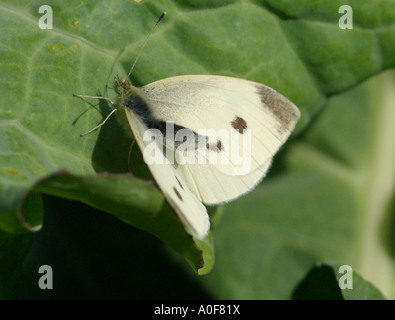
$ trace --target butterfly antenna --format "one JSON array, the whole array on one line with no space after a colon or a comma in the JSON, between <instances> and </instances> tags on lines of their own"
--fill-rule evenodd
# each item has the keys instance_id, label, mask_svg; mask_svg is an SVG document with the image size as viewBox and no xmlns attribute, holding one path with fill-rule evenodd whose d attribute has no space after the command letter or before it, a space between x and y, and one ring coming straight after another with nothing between
<instances>
[{"instance_id":1,"label":"butterfly antenna","mask_svg":"<svg viewBox=\"0 0 395 320\"><path fill-rule=\"evenodd\" d=\"M106 90L106 94L108 94L108 90L106 89L114 89L110 87L109 88L108 84L110 80L112 73L113 70L117 61L118 61L121 55L125 49L126 48L122 48L117 55L114 60L109 73L107 79L105 88Z\"/></svg>"},{"instance_id":2,"label":"butterfly antenna","mask_svg":"<svg viewBox=\"0 0 395 320\"><path fill-rule=\"evenodd\" d=\"M145 40L131 68L128 74L128 78L129 78L140 56L144 48L152 34L155 29L159 23L164 17L166 14L166 12L163 12L151 30Z\"/></svg>"}]
</instances>

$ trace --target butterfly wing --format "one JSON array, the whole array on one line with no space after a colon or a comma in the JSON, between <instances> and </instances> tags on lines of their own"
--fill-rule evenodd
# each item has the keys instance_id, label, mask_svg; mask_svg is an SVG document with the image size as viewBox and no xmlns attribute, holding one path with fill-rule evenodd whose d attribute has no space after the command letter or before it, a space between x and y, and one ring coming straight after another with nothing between
<instances>
[{"instance_id":1,"label":"butterfly wing","mask_svg":"<svg viewBox=\"0 0 395 320\"><path fill-rule=\"evenodd\" d=\"M140 88L149 104L154 117L163 121L172 121L177 125L189 129L206 137L205 147L196 150L194 157L198 160L204 158L209 160L210 164L202 166L200 161L177 166L176 170L183 178L189 189L198 199L207 204L216 204L232 200L249 191L262 180L270 166L272 158L291 133L300 115L298 108L291 102L273 89L256 82L236 78L217 76L193 76L189 75L163 79ZM217 135L222 131L224 135Z\"/></svg>"},{"instance_id":2,"label":"butterfly wing","mask_svg":"<svg viewBox=\"0 0 395 320\"><path fill-rule=\"evenodd\" d=\"M170 164L166 163L166 159L162 151L162 146L154 141L143 141L143 135L148 129L144 122L129 109L125 108L126 115L134 136L142 152L148 145L150 149L157 156L162 157L162 163L159 161L149 164L148 166L154 178L166 199L175 211L182 222L189 230L192 235L199 239L203 239L208 233L210 226L208 213L204 205L195 197L193 193L188 190L188 185L180 172L177 172L176 168Z\"/></svg>"}]
</instances>

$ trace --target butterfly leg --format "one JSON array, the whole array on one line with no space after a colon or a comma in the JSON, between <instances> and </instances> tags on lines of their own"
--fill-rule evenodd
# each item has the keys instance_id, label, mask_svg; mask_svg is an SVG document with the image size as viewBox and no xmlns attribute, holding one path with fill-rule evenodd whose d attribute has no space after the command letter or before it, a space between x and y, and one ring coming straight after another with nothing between
<instances>
[{"instance_id":1,"label":"butterfly leg","mask_svg":"<svg viewBox=\"0 0 395 320\"><path fill-rule=\"evenodd\" d=\"M111 115L115 113L117 110L118 109L113 109L109 115L98 125L90 130L82 134L80 134L81 137L86 135L96 130L105 124L108 119L109 119Z\"/></svg>"},{"instance_id":2,"label":"butterfly leg","mask_svg":"<svg viewBox=\"0 0 395 320\"><path fill-rule=\"evenodd\" d=\"M96 130L105 124L106 122L117 110L115 107L110 113L100 124L88 131L84 133L80 134L81 137L86 135ZM83 98L92 98L105 100L111 104L111 106L113 106L115 105L110 98L101 96L95 96L81 95L73 94L74 97Z\"/></svg>"}]
</instances>

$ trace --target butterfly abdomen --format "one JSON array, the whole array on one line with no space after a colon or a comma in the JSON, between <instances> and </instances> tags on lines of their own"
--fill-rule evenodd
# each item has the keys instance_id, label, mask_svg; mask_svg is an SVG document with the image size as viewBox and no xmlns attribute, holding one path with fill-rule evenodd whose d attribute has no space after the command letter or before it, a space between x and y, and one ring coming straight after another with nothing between
<instances>
[{"instance_id":1,"label":"butterfly abdomen","mask_svg":"<svg viewBox=\"0 0 395 320\"><path fill-rule=\"evenodd\" d=\"M146 100L136 89L131 92L128 92L122 96L120 100L121 100L122 105L124 108L128 108L130 110L137 116L147 124L153 117L152 113Z\"/></svg>"}]
</instances>

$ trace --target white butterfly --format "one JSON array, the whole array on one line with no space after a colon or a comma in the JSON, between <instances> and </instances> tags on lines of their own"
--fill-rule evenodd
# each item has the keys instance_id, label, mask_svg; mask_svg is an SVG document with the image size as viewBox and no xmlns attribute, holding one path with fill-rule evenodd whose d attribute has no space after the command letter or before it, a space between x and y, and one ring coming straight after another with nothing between
<instances>
[{"instance_id":1,"label":"white butterfly","mask_svg":"<svg viewBox=\"0 0 395 320\"><path fill-rule=\"evenodd\" d=\"M102 125L113 112L117 111L118 118L133 135L143 153L147 164L159 188L182 222L194 237L202 239L206 236L210 228L209 216L203 203L212 205L230 201L253 189L263 179L271 164L272 158L291 133L300 115L298 108L291 102L273 89L256 82L223 76L189 75L163 79L139 88L134 87L127 78L120 79L116 77L114 81L114 88L118 95L116 104L106 97L95 97L108 100L115 108L101 124L90 132ZM246 168L239 166L240 157L234 157L230 149L237 149L236 153L244 152L248 161ZM164 139L155 140L147 139L147 133L161 133ZM177 134L184 132L193 134L192 140L183 135L181 140L177 140ZM178 159L184 159L188 149L191 161L184 164ZM150 161L149 156L154 154L164 161ZM173 125L174 135L169 135L166 129ZM215 134L221 131L229 134L228 138Z\"/></svg>"}]
</instances>

